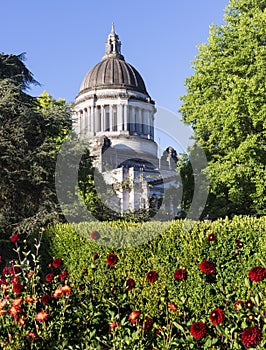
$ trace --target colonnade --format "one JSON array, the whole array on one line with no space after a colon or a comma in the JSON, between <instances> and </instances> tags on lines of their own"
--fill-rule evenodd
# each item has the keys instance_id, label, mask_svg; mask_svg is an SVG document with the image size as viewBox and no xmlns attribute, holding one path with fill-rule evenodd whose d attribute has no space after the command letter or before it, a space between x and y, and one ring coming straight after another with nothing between
<instances>
[{"instance_id":1,"label":"colonnade","mask_svg":"<svg viewBox=\"0 0 266 350\"><path fill-rule=\"evenodd\" d=\"M100 132L128 131L130 135L138 135L149 139L154 140L154 116L152 111L136 106L125 104L110 105L102 105L90 106L76 112L75 115L75 125L77 133L82 135L91 134L95 135Z\"/></svg>"}]
</instances>

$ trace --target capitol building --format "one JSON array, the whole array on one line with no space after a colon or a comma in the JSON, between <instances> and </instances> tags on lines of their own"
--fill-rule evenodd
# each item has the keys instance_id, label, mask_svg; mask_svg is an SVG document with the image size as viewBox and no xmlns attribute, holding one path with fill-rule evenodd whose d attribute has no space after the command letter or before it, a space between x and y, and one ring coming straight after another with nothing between
<instances>
[{"instance_id":1,"label":"capitol building","mask_svg":"<svg viewBox=\"0 0 266 350\"><path fill-rule=\"evenodd\" d=\"M73 128L80 138L88 139L90 153L94 160L94 166L102 175L106 183L112 187L113 194L107 204L109 208L120 214L127 212L138 212L152 207L158 210L160 208L174 216L176 212L175 194L176 188L176 170L177 154L173 148L169 147L164 151L162 156L158 157L158 146L154 139L154 120L156 112L155 102L148 93L143 78L135 68L127 62L121 52L121 43L113 25L110 33L105 44L105 53L100 62L95 65L85 76L81 84L80 89L75 101L73 120ZM167 200L163 200L168 192Z\"/></svg>"}]
</instances>

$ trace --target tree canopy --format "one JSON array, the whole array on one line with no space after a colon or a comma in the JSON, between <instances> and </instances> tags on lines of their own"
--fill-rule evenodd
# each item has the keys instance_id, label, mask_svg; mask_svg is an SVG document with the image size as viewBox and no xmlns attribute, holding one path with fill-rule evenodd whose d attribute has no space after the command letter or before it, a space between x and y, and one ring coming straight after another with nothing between
<instances>
[{"instance_id":1,"label":"tree canopy","mask_svg":"<svg viewBox=\"0 0 266 350\"><path fill-rule=\"evenodd\" d=\"M0 155L0 231L9 233L20 228L32 228L36 225L43 225L58 218L57 203L54 180L56 159L59 145L71 127L70 116L70 107L63 101L56 102L52 97L45 94L46 104L43 104L44 95L36 99L30 96L23 91L30 83L35 82L32 75L27 69L19 56L0 54ZM49 102L52 107L48 110Z\"/></svg>"},{"instance_id":2,"label":"tree canopy","mask_svg":"<svg viewBox=\"0 0 266 350\"><path fill-rule=\"evenodd\" d=\"M266 86L265 82L266 70L266 2L262 0L231 0L225 10L225 24L220 26L211 26L207 44L199 45L199 52L193 64L194 73L191 77L187 78L185 83L187 90L185 95L181 97L183 101L180 111L185 122L193 126L196 138L206 153L211 185L207 209L213 217L237 214L252 214L259 215L265 213L266 198L265 193L266 174L265 170L266 130Z\"/></svg>"}]
</instances>

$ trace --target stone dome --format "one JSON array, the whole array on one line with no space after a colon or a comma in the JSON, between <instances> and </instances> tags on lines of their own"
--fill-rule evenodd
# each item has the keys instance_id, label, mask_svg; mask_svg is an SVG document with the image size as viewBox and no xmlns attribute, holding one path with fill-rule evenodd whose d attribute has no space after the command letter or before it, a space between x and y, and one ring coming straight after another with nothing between
<instances>
[{"instance_id":1,"label":"stone dome","mask_svg":"<svg viewBox=\"0 0 266 350\"><path fill-rule=\"evenodd\" d=\"M114 88L112 89L120 88L124 88L143 93L148 95L144 82L141 76L135 68L128 63L123 59L116 57L111 56L109 57L104 57L102 61L95 65L86 75L82 83L80 88L80 92L84 90L99 89Z\"/></svg>"},{"instance_id":2,"label":"stone dome","mask_svg":"<svg viewBox=\"0 0 266 350\"><path fill-rule=\"evenodd\" d=\"M133 66L126 62L121 52L121 43L117 34L115 33L114 26L112 26L112 30L107 39L106 44L106 50L101 62L95 65L86 75L80 87L80 93L96 89L128 89L142 93L149 97L143 80L140 74Z\"/></svg>"}]
</instances>

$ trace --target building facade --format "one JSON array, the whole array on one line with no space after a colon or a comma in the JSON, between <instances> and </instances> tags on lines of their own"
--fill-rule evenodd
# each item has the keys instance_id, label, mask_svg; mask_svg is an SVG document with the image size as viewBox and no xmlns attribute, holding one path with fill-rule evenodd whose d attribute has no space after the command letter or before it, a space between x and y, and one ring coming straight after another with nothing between
<instances>
[{"instance_id":1,"label":"building facade","mask_svg":"<svg viewBox=\"0 0 266 350\"><path fill-rule=\"evenodd\" d=\"M176 164L177 158L176 151L168 146L160 160L158 156L158 146L154 139L154 121L156 110L155 103L148 93L144 82L140 74L133 66L126 62L121 52L121 43L113 25L111 32L108 36L106 43L105 54L100 62L88 72L83 80L75 102L75 111L73 117L73 123L74 129L79 136L89 140L90 153L94 158L94 165L103 176L106 183L112 186L114 194L111 200L106 203L113 210L121 214L129 211L134 212L153 207L158 209L162 205L165 211L175 212L175 204L170 195L168 200L162 203L167 189L170 194L170 188L176 188Z\"/></svg>"}]
</instances>

